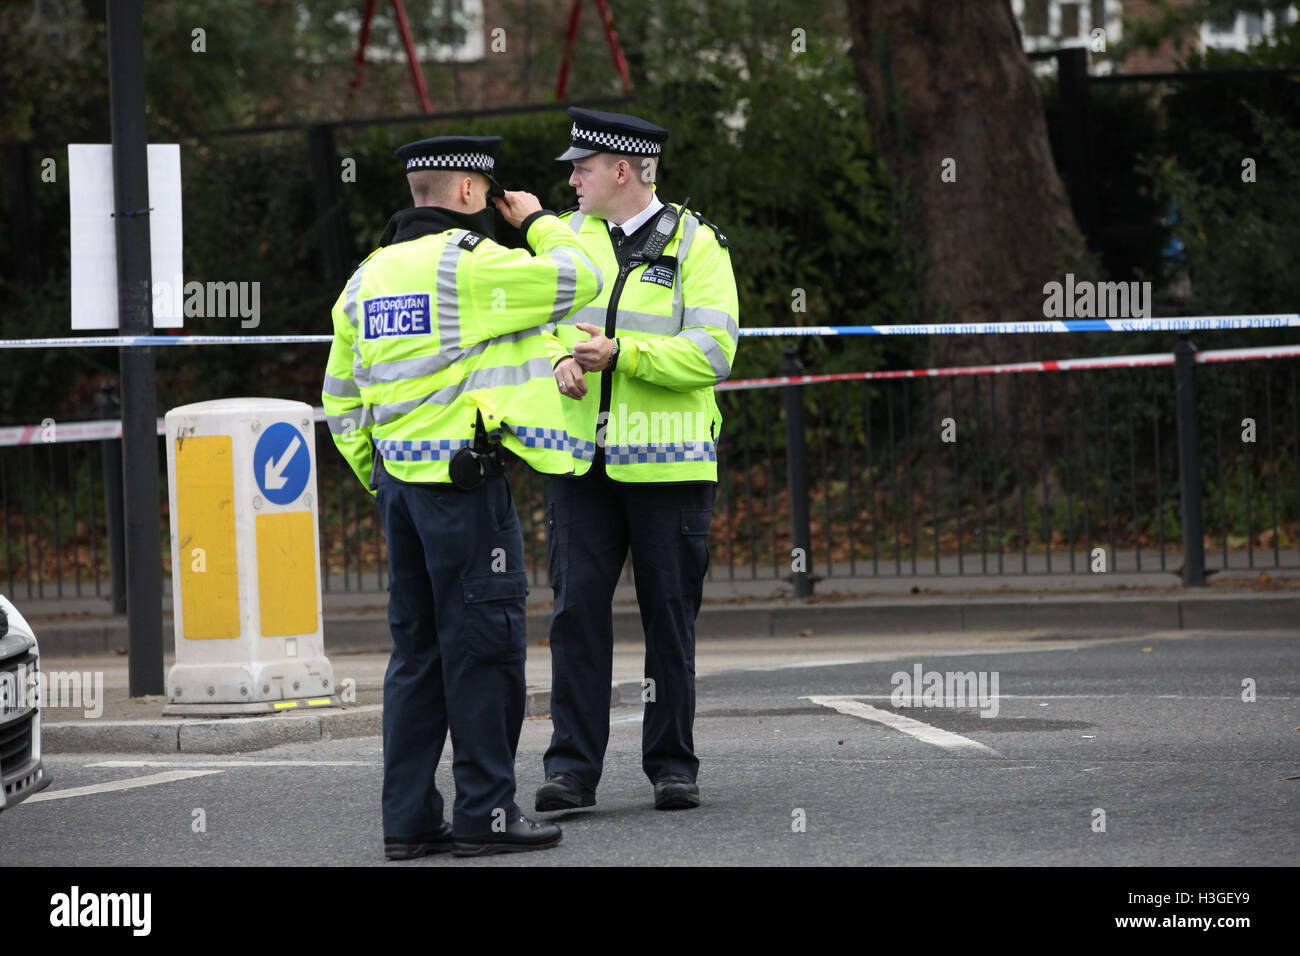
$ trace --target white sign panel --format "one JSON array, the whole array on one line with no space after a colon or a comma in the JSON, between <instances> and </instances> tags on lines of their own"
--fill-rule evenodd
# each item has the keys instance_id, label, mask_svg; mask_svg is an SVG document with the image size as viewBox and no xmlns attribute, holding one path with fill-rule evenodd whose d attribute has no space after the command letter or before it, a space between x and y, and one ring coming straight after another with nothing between
<instances>
[{"instance_id":1,"label":"white sign panel","mask_svg":"<svg viewBox=\"0 0 1300 956\"><path fill-rule=\"evenodd\" d=\"M68 145L71 240L71 306L73 330L118 329L117 267L114 217L112 146L95 144L72 144ZM183 324L182 295L182 224L180 160L178 144L152 144L147 146L153 298L153 324L155 328L180 328Z\"/></svg>"}]
</instances>

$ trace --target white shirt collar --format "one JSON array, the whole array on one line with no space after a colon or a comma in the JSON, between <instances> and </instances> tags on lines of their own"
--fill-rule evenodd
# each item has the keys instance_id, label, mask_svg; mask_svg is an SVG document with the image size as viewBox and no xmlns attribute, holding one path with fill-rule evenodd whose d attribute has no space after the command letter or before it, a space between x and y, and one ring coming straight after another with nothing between
<instances>
[{"instance_id":1,"label":"white shirt collar","mask_svg":"<svg viewBox=\"0 0 1300 956\"><path fill-rule=\"evenodd\" d=\"M664 206L663 202L652 192L650 200L646 207L640 212L621 223L606 222L609 226L618 225L625 235L632 235Z\"/></svg>"}]
</instances>

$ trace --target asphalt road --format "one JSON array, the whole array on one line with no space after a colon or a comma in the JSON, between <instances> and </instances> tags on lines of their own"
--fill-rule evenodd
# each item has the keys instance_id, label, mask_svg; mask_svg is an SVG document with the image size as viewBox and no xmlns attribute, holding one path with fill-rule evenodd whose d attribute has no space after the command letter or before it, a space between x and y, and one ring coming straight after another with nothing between
<instances>
[{"instance_id":1,"label":"asphalt road","mask_svg":"<svg viewBox=\"0 0 1300 956\"><path fill-rule=\"evenodd\" d=\"M654 812L650 786L640 769L640 713L627 707L614 713L607 764L594 809L552 815L566 830L558 849L469 861L442 855L400 864L382 861L379 805L381 741L376 737L280 747L245 756L67 755L47 758L55 782L39 798L0 815L0 864L45 866L362 865L410 866L771 864L880 865L1295 865L1300 843L1300 635L1278 634L1166 634L1059 644L952 642L937 654L892 647L893 659L789 667L774 659L758 669L713 673L698 679L696 733L703 805L694 811ZM997 674L996 716L980 717L995 704L988 696L965 707L891 706L892 675L915 671ZM529 814L552 724L532 718L524 725L519 754L520 803ZM450 756L444 756L439 780L451 805ZM1254 680L1255 701L1242 701L1245 679ZM121 781L127 789L77 791Z\"/></svg>"}]
</instances>

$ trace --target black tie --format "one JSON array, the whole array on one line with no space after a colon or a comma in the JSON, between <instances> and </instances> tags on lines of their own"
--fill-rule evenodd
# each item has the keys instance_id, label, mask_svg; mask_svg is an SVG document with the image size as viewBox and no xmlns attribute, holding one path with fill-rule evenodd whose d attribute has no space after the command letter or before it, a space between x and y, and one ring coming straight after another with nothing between
<instances>
[{"instance_id":1,"label":"black tie","mask_svg":"<svg viewBox=\"0 0 1300 956\"><path fill-rule=\"evenodd\" d=\"M617 248L621 249L624 241L625 235L621 227L616 225L611 228L611 236Z\"/></svg>"}]
</instances>

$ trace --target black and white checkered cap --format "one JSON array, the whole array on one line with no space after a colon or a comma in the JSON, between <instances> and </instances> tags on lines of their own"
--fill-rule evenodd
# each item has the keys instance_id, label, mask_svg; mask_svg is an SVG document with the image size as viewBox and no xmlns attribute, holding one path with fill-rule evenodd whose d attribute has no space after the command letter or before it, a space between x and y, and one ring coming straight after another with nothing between
<instances>
[{"instance_id":1,"label":"black and white checkered cap","mask_svg":"<svg viewBox=\"0 0 1300 956\"><path fill-rule=\"evenodd\" d=\"M443 155L425 156L412 156L407 158L407 172L414 169L427 168L475 171L490 174L494 169L494 158L485 153L452 153Z\"/></svg>"},{"instance_id":2,"label":"black and white checkered cap","mask_svg":"<svg viewBox=\"0 0 1300 956\"><path fill-rule=\"evenodd\" d=\"M632 115L603 112L572 107L568 111L573 121L570 136L570 148L556 159L563 160L577 159L603 152L643 156L659 156L668 135L667 130Z\"/></svg>"},{"instance_id":3,"label":"black and white checkered cap","mask_svg":"<svg viewBox=\"0 0 1300 956\"><path fill-rule=\"evenodd\" d=\"M405 161L407 172L422 169L460 170L482 173L492 180L496 154L502 141L500 137L443 136L418 141L404 145L396 151L396 155Z\"/></svg>"},{"instance_id":4,"label":"black and white checkered cap","mask_svg":"<svg viewBox=\"0 0 1300 956\"><path fill-rule=\"evenodd\" d=\"M601 147L600 151L634 155L658 155L662 148L661 144L648 139L634 136L597 130L584 129L574 124L571 130L571 144L585 148Z\"/></svg>"}]
</instances>

